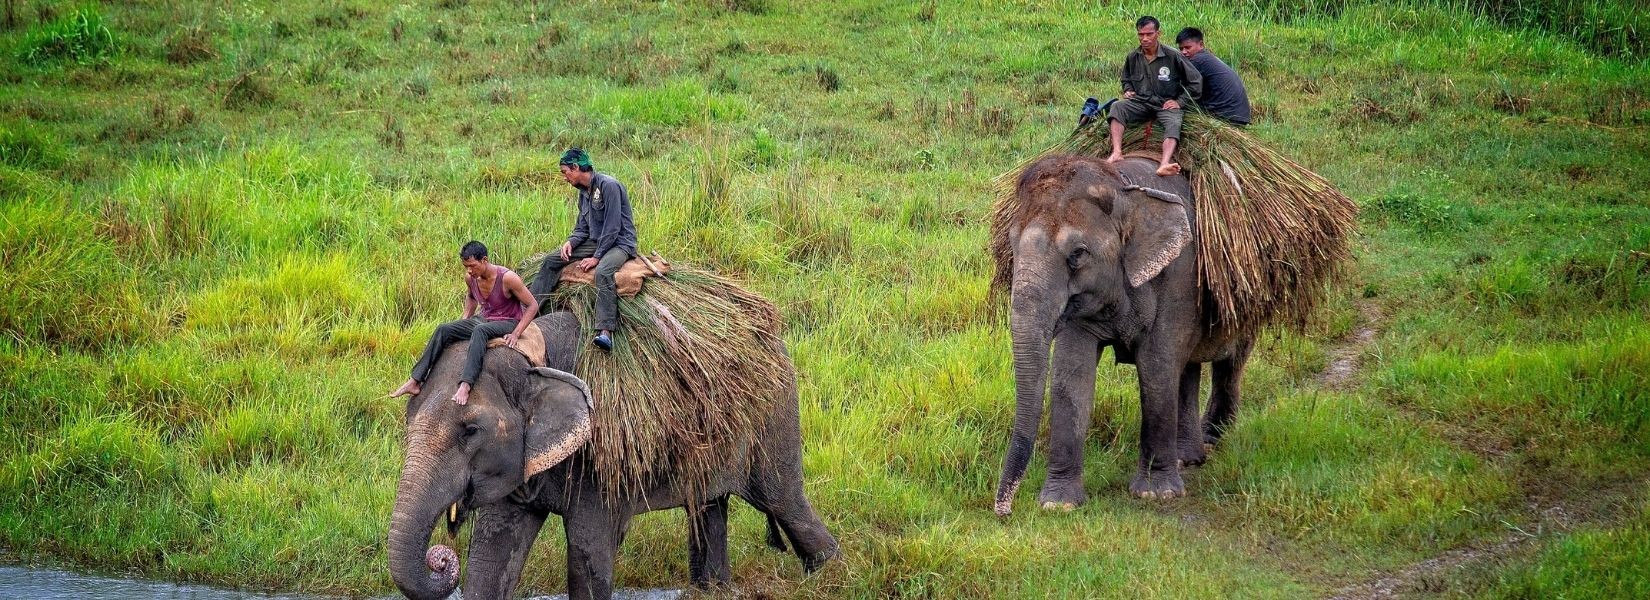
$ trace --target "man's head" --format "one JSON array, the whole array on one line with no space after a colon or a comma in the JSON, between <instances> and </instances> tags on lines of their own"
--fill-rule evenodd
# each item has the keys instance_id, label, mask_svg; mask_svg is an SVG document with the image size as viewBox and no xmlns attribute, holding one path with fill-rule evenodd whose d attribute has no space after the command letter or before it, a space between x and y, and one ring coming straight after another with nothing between
<instances>
[{"instance_id":1,"label":"man's head","mask_svg":"<svg viewBox=\"0 0 1650 600\"><path fill-rule=\"evenodd\" d=\"M478 241L472 240L462 246L460 256L462 263L467 273L473 277L480 277L485 273L488 266L488 251L484 244Z\"/></svg>"},{"instance_id":2,"label":"man's head","mask_svg":"<svg viewBox=\"0 0 1650 600\"><path fill-rule=\"evenodd\" d=\"M564 152L559 162L560 173L566 182L577 187L587 187L593 175L593 166L587 153L579 147L573 147Z\"/></svg>"},{"instance_id":3,"label":"man's head","mask_svg":"<svg viewBox=\"0 0 1650 600\"><path fill-rule=\"evenodd\" d=\"M1194 27L1188 27L1181 30L1176 37L1176 43L1183 56L1189 59L1193 57L1204 50L1203 34L1200 30Z\"/></svg>"},{"instance_id":4,"label":"man's head","mask_svg":"<svg viewBox=\"0 0 1650 600\"><path fill-rule=\"evenodd\" d=\"M1159 45L1160 23L1154 16L1144 16L1136 21L1137 34L1139 41L1139 46L1143 53L1150 56L1155 54Z\"/></svg>"}]
</instances>

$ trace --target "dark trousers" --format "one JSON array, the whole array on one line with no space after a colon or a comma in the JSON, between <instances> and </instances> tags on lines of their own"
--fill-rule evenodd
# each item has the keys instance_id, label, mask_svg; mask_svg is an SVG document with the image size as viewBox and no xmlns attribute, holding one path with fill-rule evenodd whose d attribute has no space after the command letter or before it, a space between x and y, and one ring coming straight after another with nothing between
<instances>
[{"instance_id":1,"label":"dark trousers","mask_svg":"<svg viewBox=\"0 0 1650 600\"><path fill-rule=\"evenodd\" d=\"M431 369L447 346L453 343L468 340L469 344L461 380L473 385L480 372L489 340L512 333L519 321L511 320L484 321L478 317L446 322L436 328L411 374L412 379L421 383L425 381Z\"/></svg>"},{"instance_id":2,"label":"dark trousers","mask_svg":"<svg viewBox=\"0 0 1650 600\"><path fill-rule=\"evenodd\" d=\"M630 252L623 248L616 247L609 250L600 258L593 277L597 289L595 330L618 330L617 313L617 295L614 275L630 257ZM562 269L580 260L594 255L596 245L591 241L587 241L572 249L570 260L563 260L559 254L559 249L546 257L530 291L538 298L541 306L547 306L548 297L558 285Z\"/></svg>"}]
</instances>

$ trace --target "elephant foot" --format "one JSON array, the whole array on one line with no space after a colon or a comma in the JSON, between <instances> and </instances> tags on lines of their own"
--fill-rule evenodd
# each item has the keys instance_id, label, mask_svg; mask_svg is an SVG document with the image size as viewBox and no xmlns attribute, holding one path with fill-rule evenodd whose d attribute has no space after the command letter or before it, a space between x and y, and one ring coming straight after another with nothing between
<instances>
[{"instance_id":1,"label":"elephant foot","mask_svg":"<svg viewBox=\"0 0 1650 600\"><path fill-rule=\"evenodd\" d=\"M828 562L839 554L839 547L834 542L826 548L810 555L802 557L802 561L805 573L811 573L815 572L821 568Z\"/></svg>"},{"instance_id":2,"label":"elephant foot","mask_svg":"<svg viewBox=\"0 0 1650 600\"><path fill-rule=\"evenodd\" d=\"M1086 494L1079 480L1051 480L1046 481L1039 495L1039 504L1045 510L1059 510L1068 512L1083 504L1086 500Z\"/></svg>"},{"instance_id":3,"label":"elephant foot","mask_svg":"<svg viewBox=\"0 0 1650 600\"><path fill-rule=\"evenodd\" d=\"M1177 468L1160 471L1143 470L1137 473L1130 486L1130 493L1136 497L1146 499L1172 499L1186 495L1184 484Z\"/></svg>"},{"instance_id":4,"label":"elephant foot","mask_svg":"<svg viewBox=\"0 0 1650 600\"><path fill-rule=\"evenodd\" d=\"M1187 441L1180 444L1178 449L1179 455L1179 464L1183 467L1188 467L1199 466L1207 462L1209 447L1201 442L1193 441Z\"/></svg>"}]
</instances>

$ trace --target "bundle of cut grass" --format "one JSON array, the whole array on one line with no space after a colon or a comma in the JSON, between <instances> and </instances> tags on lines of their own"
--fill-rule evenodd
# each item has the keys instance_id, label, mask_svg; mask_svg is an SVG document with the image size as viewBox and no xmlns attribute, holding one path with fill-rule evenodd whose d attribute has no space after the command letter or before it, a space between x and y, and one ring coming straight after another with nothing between
<instances>
[{"instance_id":1,"label":"bundle of cut grass","mask_svg":"<svg viewBox=\"0 0 1650 600\"><path fill-rule=\"evenodd\" d=\"M575 374L586 381L595 400L591 446L594 465L609 493L628 498L641 498L650 484L667 475L687 485L692 507L711 475L724 463L732 448L762 441L754 434L773 410L776 396L793 378L793 369L778 335L782 325L777 309L768 301L719 276L689 267L676 266L667 278L650 278L636 296L618 302L619 325L611 352L583 351L575 363ZM560 285L549 302L564 306L578 317L586 340L593 335L595 288L589 285ZM534 257L525 264L536 265L542 257Z\"/></svg>"},{"instance_id":2,"label":"bundle of cut grass","mask_svg":"<svg viewBox=\"0 0 1650 600\"><path fill-rule=\"evenodd\" d=\"M1192 186L1197 222L1199 280L1214 302L1212 317L1239 330L1250 331L1276 323L1302 328L1331 281L1340 275L1349 256L1358 207L1324 178L1276 152L1246 132L1200 112L1186 112L1176 158ZM997 179L999 198L994 208L991 249L997 264L996 285L1005 286L1011 274L1011 250L1006 243L1010 219L1018 210L1013 184L1033 159ZM1100 157L1110 154L1109 132L1103 126L1092 126L1073 133L1069 138L1042 154L1069 153ZM1161 130L1148 137L1144 127L1130 127L1124 138L1125 151L1140 151L1155 160L1160 152Z\"/></svg>"}]
</instances>

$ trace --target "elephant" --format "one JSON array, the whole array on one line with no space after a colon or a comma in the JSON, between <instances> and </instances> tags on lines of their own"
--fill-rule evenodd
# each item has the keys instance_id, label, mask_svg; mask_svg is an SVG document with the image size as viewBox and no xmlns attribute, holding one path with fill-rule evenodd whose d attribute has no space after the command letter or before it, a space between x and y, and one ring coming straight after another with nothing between
<instances>
[{"instance_id":1,"label":"elephant","mask_svg":"<svg viewBox=\"0 0 1650 600\"><path fill-rule=\"evenodd\" d=\"M606 494L589 457L592 401L586 384L569 373L583 341L577 318L566 311L537 317L547 343L547 368L535 368L518 352L503 347L490 349L466 406L448 400L458 384L463 353L445 353L418 395L409 398L406 409L406 456L398 484L388 536L389 565L394 583L410 599L446 599L458 585L457 553L444 545L429 547L431 532L441 519L454 531L472 512L475 516L462 597L473 600L512 597L533 542L550 513L561 515L566 537L568 593L572 599L611 597L614 559L631 517L644 512L683 506L694 498L705 499L688 512L692 521L688 540L691 578L697 586L730 580L726 542L728 495L738 496L768 515L768 544L784 552L786 537L809 573L836 555L839 546L804 495L797 391L792 380L776 391L775 409L755 433L763 442L732 446L702 491L669 477L647 482L645 498Z\"/></svg>"},{"instance_id":2,"label":"elephant","mask_svg":"<svg viewBox=\"0 0 1650 600\"><path fill-rule=\"evenodd\" d=\"M1189 182L1183 175L1157 177L1155 162L1131 156L1116 164L1084 156L1053 155L1030 163L1014 185L1018 209L1000 225L1000 241L1012 254L1007 274L1010 286L1010 328L1015 384L1015 416L993 510L1006 517L1025 473L1041 423L1046 379L1051 381L1048 474L1038 498L1043 509L1071 509L1084 503L1083 451L1094 399L1097 363L1105 347L1112 347L1117 364L1136 364L1142 416L1137 467L1128 489L1138 497L1168 499L1186 494L1179 467L1204 463L1209 449L1232 426L1239 401L1241 379L1256 333L1220 323L1197 273L1196 218ZM1208 411L1200 420L1198 395L1203 363L1213 363Z\"/></svg>"}]
</instances>

